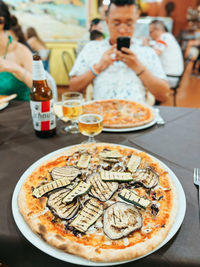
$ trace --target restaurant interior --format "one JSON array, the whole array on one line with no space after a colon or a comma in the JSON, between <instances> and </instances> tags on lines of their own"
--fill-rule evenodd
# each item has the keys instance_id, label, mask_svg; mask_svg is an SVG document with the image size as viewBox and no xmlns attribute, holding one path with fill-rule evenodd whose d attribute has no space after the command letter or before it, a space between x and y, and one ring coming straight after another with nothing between
<instances>
[{"instance_id":1,"label":"restaurant interior","mask_svg":"<svg viewBox=\"0 0 200 267\"><path fill-rule=\"evenodd\" d=\"M140 17L137 24L138 29L138 37L146 36L148 33L148 25L150 21L157 18L166 21L166 25L169 25L170 31L175 37L181 46L183 54L184 55L186 44L188 40L199 39L198 34L196 34L199 30L199 25L197 12L198 0L179 1L177 0L169 1L171 0L164 0L150 1L147 0L143 1L137 1L140 8ZM56 81L58 88L58 95L60 99L62 92L68 88L69 84L69 78L68 73L72 67L76 57L77 42L58 43L52 42L47 42L47 45L51 52L50 57L50 72ZM177 106L182 107L194 107L199 108L200 86L198 64L196 64L196 71L194 71L193 62L188 63L187 58L184 58L184 67L185 65L183 76L177 89ZM94 18L104 18L105 14L101 14L106 10L109 1L94 0L92 1L88 1L88 11L89 19L88 24ZM69 65L66 69L66 65L62 58L62 54L63 50L69 52L71 56ZM173 97L174 90L172 91L168 99L160 105L169 106L174 106Z\"/></svg>"},{"instance_id":2,"label":"restaurant interior","mask_svg":"<svg viewBox=\"0 0 200 267\"><path fill-rule=\"evenodd\" d=\"M0 211L0 267L49 267L84 266L167 267L200 267L200 156L200 0L0 0Z\"/></svg>"}]
</instances>

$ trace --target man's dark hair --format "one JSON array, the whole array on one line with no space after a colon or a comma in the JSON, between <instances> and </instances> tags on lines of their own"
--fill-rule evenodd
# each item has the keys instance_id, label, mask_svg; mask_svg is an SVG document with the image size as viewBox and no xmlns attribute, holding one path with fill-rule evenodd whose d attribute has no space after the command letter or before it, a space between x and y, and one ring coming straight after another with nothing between
<instances>
[{"instance_id":1,"label":"man's dark hair","mask_svg":"<svg viewBox=\"0 0 200 267\"><path fill-rule=\"evenodd\" d=\"M109 13L110 8L112 4L113 4L117 6L133 5L137 5L136 0L111 0L107 10L106 11L106 15L110 14Z\"/></svg>"},{"instance_id":2,"label":"man's dark hair","mask_svg":"<svg viewBox=\"0 0 200 267\"><path fill-rule=\"evenodd\" d=\"M90 32L90 40L96 40L102 37L103 38L104 38L104 34L101 32L97 30L94 30Z\"/></svg>"},{"instance_id":3,"label":"man's dark hair","mask_svg":"<svg viewBox=\"0 0 200 267\"><path fill-rule=\"evenodd\" d=\"M10 13L7 5L1 0L0 1L0 17L3 17L4 19L3 24L4 22L4 30L9 30L10 28Z\"/></svg>"}]
</instances>

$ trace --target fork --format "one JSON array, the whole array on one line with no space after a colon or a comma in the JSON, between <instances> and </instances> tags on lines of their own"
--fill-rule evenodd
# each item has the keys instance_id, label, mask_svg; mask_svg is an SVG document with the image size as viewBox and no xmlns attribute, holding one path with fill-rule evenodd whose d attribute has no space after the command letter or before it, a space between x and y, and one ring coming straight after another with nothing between
<instances>
[{"instance_id":1,"label":"fork","mask_svg":"<svg viewBox=\"0 0 200 267\"><path fill-rule=\"evenodd\" d=\"M200 218L200 169L198 168L194 168L194 183L197 187L198 185L198 191L199 199L198 197L199 209L199 220Z\"/></svg>"},{"instance_id":2,"label":"fork","mask_svg":"<svg viewBox=\"0 0 200 267\"><path fill-rule=\"evenodd\" d=\"M159 125L164 125L165 123L164 119L162 118L160 114L160 110L157 108L155 108L157 120L156 123Z\"/></svg>"}]
</instances>

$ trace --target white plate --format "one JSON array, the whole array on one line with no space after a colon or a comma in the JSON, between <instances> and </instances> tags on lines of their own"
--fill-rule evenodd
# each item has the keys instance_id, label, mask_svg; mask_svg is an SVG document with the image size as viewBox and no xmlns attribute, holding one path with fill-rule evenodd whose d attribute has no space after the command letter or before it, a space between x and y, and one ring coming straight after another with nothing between
<instances>
[{"instance_id":1,"label":"white plate","mask_svg":"<svg viewBox=\"0 0 200 267\"><path fill-rule=\"evenodd\" d=\"M147 104L141 103L138 104L142 104L144 106L148 107L152 111L154 115L154 119L148 123L140 126L125 128L109 128L103 127L103 131L106 132L125 132L136 131L148 128L154 125L155 123L156 125L157 119L157 114L154 108L151 106ZM86 104L92 103L96 102L94 99L93 101L90 101L84 103ZM101 102L101 100L96 100L98 101L97 102ZM134 102L135 101L131 101L127 100L127 101L132 102ZM107 99L110 100L112 99ZM118 98L117 100L119 100Z\"/></svg>"},{"instance_id":2,"label":"white plate","mask_svg":"<svg viewBox=\"0 0 200 267\"><path fill-rule=\"evenodd\" d=\"M36 168L47 160L63 152L71 147L71 146L57 150L43 157L29 167L21 177L16 186L13 194L12 201L12 211L14 219L19 229L24 236L35 246L42 251L58 259L68 262L81 265L92 266L106 266L115 265L137 260L146 256L154 252L163 246L175 235L182 223L185 215L186 207L186 200L184 192L182 187L178 179L174 173L166 165L156 158L150 155L154 159L161 164L164 169L168 172L174 182L175 186L177 190L178 200L178 211L174 223L167 236L160 245L150 252L145 255L131 260L119 262L108 262L98 263L90 261L74 255L63 252L49 245L42 239L32 231L26 223L19 211L18 205L17 201L19 192L23 184L27 178L34 170ZM120 145L123 147L128 147L126 146Z\"/></svg>"},{"instance_id":3,"label":"white plate","mask_svg":"<svg viewBox=\"0 0 200 267\"><path fill-rule=\"evenodd\" d=\"M7 107L9 103L7 102L3 103L1 103L0 106L0 110L2 110Z\"/></svg>"}]
</instances>

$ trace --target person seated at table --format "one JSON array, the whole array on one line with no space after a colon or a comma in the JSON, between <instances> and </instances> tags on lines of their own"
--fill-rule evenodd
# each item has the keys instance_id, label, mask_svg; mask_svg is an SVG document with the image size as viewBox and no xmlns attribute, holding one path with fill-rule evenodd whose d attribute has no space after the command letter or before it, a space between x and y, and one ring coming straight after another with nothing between
<instances>
[{"instance_id":1,"label":"person seated at table","mask_svg":"<svg viewBox=\"0 0 200 267\"><path fill-rule=\"evenodd\" d=\"M99 18L95 18L91 20L89 29L83 37L83 38L79 40L76 51L77 56L78 55L86 44L91 40L90 37L91 32L95 30L96 30L102 33L103 35L104 31L104 27L103 20Z\"/></svg>"},{"instance_id":2,"label":"person seated at table","mask_svg":"<svg viewBox=\"0 0 200 267\"><path fill-rule=\"evenodd\" d=\"M21 26L18 22L18 20L16 16L12 15L11 16L11 20L9 33L12 37L14 41L15 40L23 44L28 47L31 52L34 52L30 46L27 42L27 41Z\"/></svg>"},{"instance_id":3,"label":"person seated at table","mask_svg":"<svg viewBox=\"0 0 200 267\"><path fill-rule=\"evenodd\" d=\"M49 57L50 51L46 46L42 39L39 36L35 28L31 27L29 27L28 29L27 27L26 33L27 43L29 44L33 51L38 53L42 60L44 67L45 70L48 71L49 71Z\"/></svg>"},{"instance_id":4,"label":"person seated at table","mask_svg":"<svg viewBox=\"0 0 200 267\"><path fill-rule=\"evenodd\" d=\"M129 36L130 38L133 36L135 24L138 17L136 2L133 0L126 0L122 1L118 0L112 0L108 8L106 21L109 29L110 38L102 41L91 41L85 46L79 55L70 73L70 89L76 91L84 91L89 84L93 82L93 96L95 100L106 99L126 99L141 102L145 102L146 88L160 101L164 101L168 98L169 92L169 86L166 80L167 80L159 59L155 52L152 48L140 46L133 43L129 49L124 47L121 52L116 49L116 41L118 36Z\"/></svg>"},{"instance_id":5,"label":"person seated at table","mask_svg":"<svg viewBox=\"0 0 200 267\"><path fill-rule=\"evenodd\" d=\"M18 42L13 40L11 36L6 33L10 29L11 17L8 7L2 0L0 0L0 61L0 95L9 95L15 93L17 94L17 99L22 100L28 101L29 99L30 89L32 85L32 54L28 48L22 44Z\"/></svg>"},{"instance_id":6,"label":"person seated at table","mask_svg":"<svg viewBox=\"0 0 200 267\"><path fill-rule=\"evenodd\" d=\"M151 39L155 41L152 45L153 48L158 55L161 61L161 63L166 74L168 79L169 84L171 88L175 87L178 82L179 78L170 77L167 76L173 75L179 76L183 73L184 67L183 55L182 54L181 48L178 43L174 36L170 33L166 32L166 28L163 22L158 20L154 20L150 23L149 28L149 32ZM145 39L144 45L149 45L149 41Z\"/></svg>"}]
</instances>

